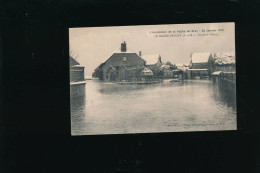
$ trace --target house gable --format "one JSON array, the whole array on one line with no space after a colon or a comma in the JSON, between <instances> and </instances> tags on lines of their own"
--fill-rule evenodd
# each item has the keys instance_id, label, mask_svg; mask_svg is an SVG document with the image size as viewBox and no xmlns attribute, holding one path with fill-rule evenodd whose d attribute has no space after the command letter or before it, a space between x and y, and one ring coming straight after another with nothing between
<instances>
[{"instance_id":1,"label":"house gable","mask_svg":"<svg viewBox=\"0 0 260 173\"><path fill-rule=\"evenodd\" d=\"M112 66L144 66L145 63L144 60L135 53L114 53L105 63L105 68Z\"/></svg>"}]
</instances>

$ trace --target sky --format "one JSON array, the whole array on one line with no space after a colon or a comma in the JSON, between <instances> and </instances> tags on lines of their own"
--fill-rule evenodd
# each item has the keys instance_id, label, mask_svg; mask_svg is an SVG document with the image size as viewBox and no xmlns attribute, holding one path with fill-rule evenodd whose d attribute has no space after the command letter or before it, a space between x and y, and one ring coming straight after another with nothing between
<instances>
[{"instance_id":1,"label":"sky","mask_svg":"<svg viewBox=\"0 0 260 173\"><path fill-rule=\"evenodd\" d=\"M96 67L107 60L113 53L115 51L120 48L121 43L125 41L127 45L127 49L137 53L141 51L143 55L152 54L161 54L163 64L169 60L172 64L178 64L189 63L191 53L200 52L214 52L218 53L225 52L235 52L235 23L229 23L215 23L193 24L156 25L125 26L101 27L69 28L69 34L70 54L73 56L77 56L77 61L83 66L85 66L85 76L90 77ZM165 36L169 37L158 37L161 35ZM205 32L201 32L203 28ZM207 36L203 34L209 34Z\"/></svg>"}]
</instances>

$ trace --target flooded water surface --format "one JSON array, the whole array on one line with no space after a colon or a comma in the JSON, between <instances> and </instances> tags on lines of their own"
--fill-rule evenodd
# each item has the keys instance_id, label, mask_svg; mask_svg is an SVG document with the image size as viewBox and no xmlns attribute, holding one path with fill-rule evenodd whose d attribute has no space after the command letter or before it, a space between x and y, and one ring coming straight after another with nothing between
<instances>
[{"instance_id":1,"label":"flooded water surface","mask_svg":"<svg viewBox=\"0 0 260 173\"><path fill-rule=\"evenodd\" d=\"M182 131L236 130L236 105L234 96L228 96L213 85L212 81L208 80L190 80L173 83L166 82L147 85L122 85L114 83L108 83L97 80L88 80L83 90L77 95L71 95L71 129L72 135L114 134L133 133L177 132Z\"/></svg>"}]
</instances>

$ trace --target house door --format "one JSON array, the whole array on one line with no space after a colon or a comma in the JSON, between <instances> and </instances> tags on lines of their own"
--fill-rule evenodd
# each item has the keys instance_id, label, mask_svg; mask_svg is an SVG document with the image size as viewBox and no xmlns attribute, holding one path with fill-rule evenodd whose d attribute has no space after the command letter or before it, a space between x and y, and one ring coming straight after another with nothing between
<instances>
[{"instance_id":1,"label":"house door","mask_svg":"<svg viewBox=\"0 0 260 173\"><path fill-rule=\"evenodd\" d=\"M115 75L116 74L112 73L111 72L110 81L115 81Z\"/></svg>"}]
</instances>

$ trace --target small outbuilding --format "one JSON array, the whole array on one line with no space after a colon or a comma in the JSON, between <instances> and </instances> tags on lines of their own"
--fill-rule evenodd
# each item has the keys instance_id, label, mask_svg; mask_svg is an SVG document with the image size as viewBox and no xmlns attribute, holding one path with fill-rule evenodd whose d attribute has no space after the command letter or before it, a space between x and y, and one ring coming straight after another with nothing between
<instances>
[{"instance_id":1,"label":"small outbuilding","mask_svg":"<svg viewBox=\"0 0 260 173\"><path fill-rule=\"evenodd\" d=\"M153 74L152 70L148 69L149 68L144 68L141 73L142 76L153 76Z\"/></svg>"}]
</instances>

